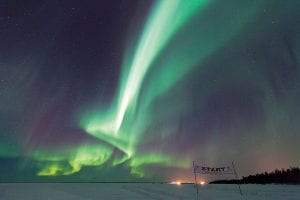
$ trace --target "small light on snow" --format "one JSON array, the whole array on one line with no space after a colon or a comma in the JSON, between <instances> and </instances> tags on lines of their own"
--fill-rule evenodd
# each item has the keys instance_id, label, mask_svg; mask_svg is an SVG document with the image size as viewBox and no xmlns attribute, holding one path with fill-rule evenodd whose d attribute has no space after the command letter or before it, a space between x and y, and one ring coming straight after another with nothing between
<instances>
[{"instance_id":1,"label":"small light on snow","mask_svg":"<svg viewBox=\"0 0 300 200\"><path fill-rule=\"evenodd\" d=\"M174 181L169 184L181 185L181 182L179 181Z\"/></svg>"},{"instance_id":2,"label":"small light on snow","mask_svg":"<svg viewBox=\"0 0 300 200\"><path fill-rule=\"evenodd\" d=\"M202 186L206 184L206 182L204 181L200 181L200 185L202 185Z\"/></svg>"}]
</instances>

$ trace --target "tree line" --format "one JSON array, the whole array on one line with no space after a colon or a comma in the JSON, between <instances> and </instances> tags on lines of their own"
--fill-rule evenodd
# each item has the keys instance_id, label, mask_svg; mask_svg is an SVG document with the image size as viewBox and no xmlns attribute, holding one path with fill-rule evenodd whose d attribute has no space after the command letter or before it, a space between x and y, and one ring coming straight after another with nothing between
<instances>
[{"instance_id":1,"label":"tree line","mask_svg":"<svg viewBox=\"0 0 300 200\"><path fill-rule=\"evenodd\" d=\"M259 173L255 175L250 175L242 178L242 179L222 180L218 180L210 182L210 183L215 184L268 184L272 183L279 184L300 184L300 171L299 167L291 167L288 169L284 169L278 170L280 169L275 169L274 171L270 172Z\"/></svg>"}]
</instances>

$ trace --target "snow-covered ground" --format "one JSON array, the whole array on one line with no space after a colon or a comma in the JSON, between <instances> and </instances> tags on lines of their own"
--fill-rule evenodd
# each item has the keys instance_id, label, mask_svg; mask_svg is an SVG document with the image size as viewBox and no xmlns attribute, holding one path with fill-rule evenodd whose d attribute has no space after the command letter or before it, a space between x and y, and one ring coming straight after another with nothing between
<instances>
[{"instance_id":1,"label":"snow-covered ground","mask_svg":"<svg viewBox=\"0 0 300 200\"><path fill-rule=\"evenodd\" d=\"M193 185L180 185L140 183L0 183L0 199L7 200L103 200L109 199L122 200L183 200L191 200L196 199L196 191ZM267 199L274 200L300 200L300 186L290 185L242 185L243 199L246 200L263 200ZM241 198L237 185L206 185L199 187L199 191L198 200L205 200L224 199L227 200L240 200Z\"/></svg>"}]
</instances>

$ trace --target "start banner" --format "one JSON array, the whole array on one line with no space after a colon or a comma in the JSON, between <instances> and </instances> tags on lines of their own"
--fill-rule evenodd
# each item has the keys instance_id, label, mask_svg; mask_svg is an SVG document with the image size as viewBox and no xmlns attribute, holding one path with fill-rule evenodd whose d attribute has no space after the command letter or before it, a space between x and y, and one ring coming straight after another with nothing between
<instances>
[{"instance_id":1,"label":"start banner","mask_svg":"<svg viewBox=\"0 0 300 200\"><path fill-rule=\"evenodd\" d=\"M227 166L223 167L213 167L203 166L195 165L194 167L194 171L195 173L208 174L220 175L225 174L233 174L234 172L232 168L232 167Z\"/></svg>"}]
</instances>

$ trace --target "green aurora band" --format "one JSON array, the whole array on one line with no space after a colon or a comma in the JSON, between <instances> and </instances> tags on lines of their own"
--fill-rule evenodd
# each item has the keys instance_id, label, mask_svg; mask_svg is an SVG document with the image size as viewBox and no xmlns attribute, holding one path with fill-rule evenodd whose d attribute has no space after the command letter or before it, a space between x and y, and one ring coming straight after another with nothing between
<instances>
[{"instance_id":1,"label":"green aurora band","mask_svg":"<svg viewBox=\"0 0 300 200\"><path fill-rule=\"evenodd\" d=\"M144 168L148 165L170 166L181 168L190 168L192 158L188 157L179 160L172 153L162 149L142 150L143 141L147 128L157 123L161 119L170 117L176 113L191 110L188 104L181 104L171 109L159 108L160 112L155 113L152 109L156 102L174 88L177 82L181 80L196 67L200 67L204 60L221 47L239 32L256 14L264 1L246 1L239 4L239 13L232 13L232 8L224 6L224 12L207 21L207 11L214 6L214 0L194 0L184 1L178 0L166 1L162 0L155 3L149 16L135 48L127 50L117 96L109 109L102 107L97 109L93 108L82 114L80 125L87 133L98 139L105 144L85 144L67 150L49 151L34 150L31 157L43 163L37 175L43 176L69 175L79 171L84 166L99 166L108 161L114 166L124 164L128 166L132 174L142 177L146 175ZM152 135L147 134L147 138L152 138L162 139L171 133L172 127L167 127ZM122 152L122 156L112 156L115 149ZM231 23L224 24L224 17L227 17L226 21ZM68 166L61 163L67 162Z\"/></svg>"}]
</instances>

